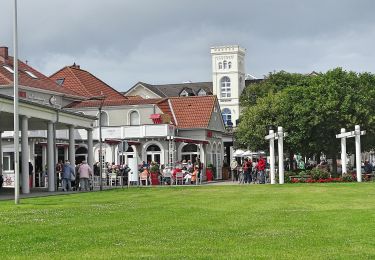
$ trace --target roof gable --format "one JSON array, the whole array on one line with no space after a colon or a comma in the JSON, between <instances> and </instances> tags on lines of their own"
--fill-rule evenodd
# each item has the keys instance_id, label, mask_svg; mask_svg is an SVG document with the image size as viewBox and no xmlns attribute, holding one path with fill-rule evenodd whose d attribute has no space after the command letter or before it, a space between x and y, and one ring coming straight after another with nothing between
<instances>
[{"instance_id":1,"label":"roof gable","mask_svg":"<svg viewBox=\"0 0 375 260\"><path fill-rule=\"evenodd\" d=\"M57 94L67 95L71 96L78 97L82 96L82 94L69 89L62 88L52 80L48 77L38 71L22 61L18 61L19 81L19 85L22 86L34 88L54 92ZM13 85L13 78L14 76L12 72L14 68L14 61L13 57L9 56L7 58L3 58L0 64L0 85L8 86Z\"/></svg>"},{"instance_id":2,"label":"roof gable","mask_svg":"<svg viewBox=\"0 0 375 260\"><path fill-rule=\"evenodd\" d=\"M170 98L171 109L176 118L178 128L183 128L187 129L192 128L208 128L209 124L216 101L216 96L193 96L191 97L176 97Z\"/></svg>"},{"instance_id":3,"label":"roof gable","mask_svg":"<svg viewBox=\"0 0 375 260\"><path fill-rule=\"evenodd\" d=\"M89 72L84 70L80 69L80 66L74 64L73 66L65 67L49 77L55 81L60 81L63 88L71 90L80 93L84 96L88 98L95 96L105 96L108 100L121 99L126 99L123 95Z\"/></svg>"}]
</instances>

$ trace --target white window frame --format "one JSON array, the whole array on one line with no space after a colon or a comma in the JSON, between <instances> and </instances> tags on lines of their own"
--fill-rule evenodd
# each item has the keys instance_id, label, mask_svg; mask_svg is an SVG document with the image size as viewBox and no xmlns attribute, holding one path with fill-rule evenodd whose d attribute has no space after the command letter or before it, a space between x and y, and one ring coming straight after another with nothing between
<instances>
[{"instance_id":1,"label":"white window frame","mask_svg":"<svg viewBox=\"0 0 375 260\"><path fill-rule=\"evenodd\" d=\"M225 59L223 62L223 69L227 69L227 61Z\"/></svg>"},{"instance_id":2,"label":"white window frame","mask_svg":"<svg viewBox=\"0 0 375 260\"><path fill-rule=\"evenodd\" d=\"M102 124L101 126L109 126L109 116L107 112L102 110L101 113L106 115L107 119L107 120L106 124ZM99 111L97 114L98 121L97 119L96 122L96 126L99 127L99 117L100 119L99 115Z\"/></svg>"},{"instance_id":3,"label":"white window frame","mask_svg":"<svg viewBox=\"0 0 375 260\"><path fill-rule=\"evenodd\" d=\"M222 77L220 81L221 95L222 98L231 98L231 81L229 77L225 76L223 77Z\"/></svg>"},{"instance_id":4,"label":"white window frame","mask_svg":"<svg viewBox=\"0 0 375 260\"><path fill-rule=\"evenodd\" d=\"M227 124L227 122L230 121L233 123L232 120L232 113L230 109L228 108L224 108L222 111L222 117L225 124L226 126Z\"/></svg>"},{"instance_id":5,"label":"white window frame","mask_svg":"<svg viewBox=\"0 0 375 260\"><path fill-rule=\"evenodd\" d=\"M140 125L140 114L138 110L130 110L128 116L128 123L130 126L134 125L132 126L136 125ZM134 113L137 113L138 115L138 123L136 124L132 124L132 117L130 116Z\"/></svg>"}]
</instances>

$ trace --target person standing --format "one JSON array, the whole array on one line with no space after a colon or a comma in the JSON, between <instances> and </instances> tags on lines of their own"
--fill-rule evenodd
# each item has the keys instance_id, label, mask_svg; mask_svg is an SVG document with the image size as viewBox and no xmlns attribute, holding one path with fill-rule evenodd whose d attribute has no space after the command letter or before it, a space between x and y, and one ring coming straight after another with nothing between
<instances>
[{"instance_id":1,"label":"person standing","mask_svg":"<svg viewBox=\"0 0 375 260\"><path fill-rule=\"evenodd\" d=\"M74 178L75 176L74 172L74 168L71 166L69 161L67 159L63 167L62 176L62 191L70 191L71 189L71 182Z\"/></svg>"},{"instance_id":2,"label":"person standing","mask_svg":"<svg viewBox=\"0 0 375 260\"><path fill-rule=\"evenodd\" d=\"M33 185L33 174L34 168L31 162L29 162L29 188L31 189Z\"/></svg>"},{"instance_id":3,"label":"person standing","mask_svg":"<svg viewBox=\"0 0 375 260\"><path fill-rule=\"evenodd\" d=\"M82 161L82 162L81 166L80 166L78 171L80 176L80 184L81 190L89 191L89 179L92 175L92 170L90 166L88 165L86 161Z\"/></svg>"},{"instance_id":4,"label":"person standing","mask_svg":"<svg viewBox=\"0 0 375 260\"><path fill-rule=\"evenodd\" d=\"M244 183L246 183L250 184L251 182L251 160L250 163L248 158L245 158L243 165L244 179Z\"/></svg>"},{"instance_id":5,"label":"person standing","mask_svg":"<svg viewBox=\"0 0 375 260\"><path fill-rule=\"evenodd\" d=\"M259 175L259 183L261 184L265 184L265 172L266 164L265 160L261 157L260 157L258 162L257 167Z\"/></svg>"}]
</instances>

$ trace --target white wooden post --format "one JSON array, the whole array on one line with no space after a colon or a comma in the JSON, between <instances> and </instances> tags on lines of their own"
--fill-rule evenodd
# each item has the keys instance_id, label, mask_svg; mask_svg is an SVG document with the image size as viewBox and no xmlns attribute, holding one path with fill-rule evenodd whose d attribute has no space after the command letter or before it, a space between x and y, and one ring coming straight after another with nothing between
<instances>
[{"instance_id":1,"label":"white wooden post","mask_svg":"<svg viewBox=\"0 0 375 260\"><path fill-rule=\"evenodd\" d=\"M274 144L274 140L277 139L278 141L279 162L279 184L284 184L284 170L283 149L283 140L287 135L287 133L284 133L282 127L278 127L277 133L274 133L274 130L269 130L269 135L265 136L265 140L270 140L270 166L271 184L275 184L275 157Z\"/></svg>"},{"instance_id":2,"label":"white wooden post","mask_svg":"<svg viewBox=\"0 0 375 260\"><path fill-rule=\"evenodd\" d=\"M344 128L341 129L341 133L337 135L336 134L336 138L341 138L341 148L342 152L341 156L343 168L342 167L342 172L345 173L346 171L346 140L344 139L348 138L355 137L356 155L356 168L357 182L362 182L361 165L361 149L360 136L366 134L366 131L361 131L359 125L355 125L355 131L347 132L346 133Z\"/></svg>"},{"instance_id":3,"label":"white wooden post","mask_svg":"<svg viewBox=\"0 0 375 260\"><path fill-rule=\"evenodd\" d=\"M347 172L347 163L346 146L346 139L347 138L343 137L341 139L341 153L342 169L342 174L346 174ZM341 134L344 133L345 133L345 128L341 128Z\"/></svg>"},{"instance_id":4,"label":"white wooden post","mask_svg":"<svg viewBox=\"0 0 375 260\"><path fill-rule=\"evenodd\" d=\"M270 144L270 172L271 184L275 184L275 158L274 143L275 135L274 130L269 130L269 135L268 135L264 138L267 140L269 140Z\"/></svg>"},{"instance_id":5,"label":"white wooden post","mask_svg":"<svg viewBox=\"0 0 375 260\"><path fill-rule=\"evenodd\" d=\"M359 125L355 125L355 141L356 159L356 168L357 178L357 182L362 182L361 165L361 147L360 138L361 134L360 127Z\"/></svg>"},{"instance_id":6,"label":"white wooden post","mask_svg":"<svg viewBox=\"0 0 375 260\"><path fill-rule=\"evenodd\" d=\"M283 150L283 140L284 136L283 129L282 127L278 127L277 133L278 135L278 146L279 164L279 184L284 184L284 167Z\"/></svg>"}]
</instances>

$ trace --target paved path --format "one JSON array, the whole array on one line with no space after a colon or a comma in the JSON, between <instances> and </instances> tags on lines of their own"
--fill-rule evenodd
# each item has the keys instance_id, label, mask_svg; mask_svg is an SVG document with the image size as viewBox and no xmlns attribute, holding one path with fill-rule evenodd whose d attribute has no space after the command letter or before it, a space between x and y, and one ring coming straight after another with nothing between
<instances>
[{"instance_id":1,"label":"paved path","mask_svg":"<svg viewBox=\"0 0 375 260\"><path fill-rule=\"evenodd\" d=\"M29 194L22 194L20 191L20 199L27 198L39 197L52 196L79 193L83 191L76 191L62 192L64 191L49 192L47 188L33 188ZM0 201L7 200L14 200L14 189L12 188L1 188L0 191ZM224 181L217 181L205 182L201 185L207 186L205 185L214 185L212 186L221 185L239 185L237 181L233 182L230 180L226 180ZM102 188L105 190L122 188L121 186L113 187L106 187L106 186ZM140 186L143 188L153 187L155 186ZM95 188L93 192L99 191L99 188ZM188 187L194 185L183 185ZM128 188L125 185L124 188Z\"/></svg>"}]
</instances>

